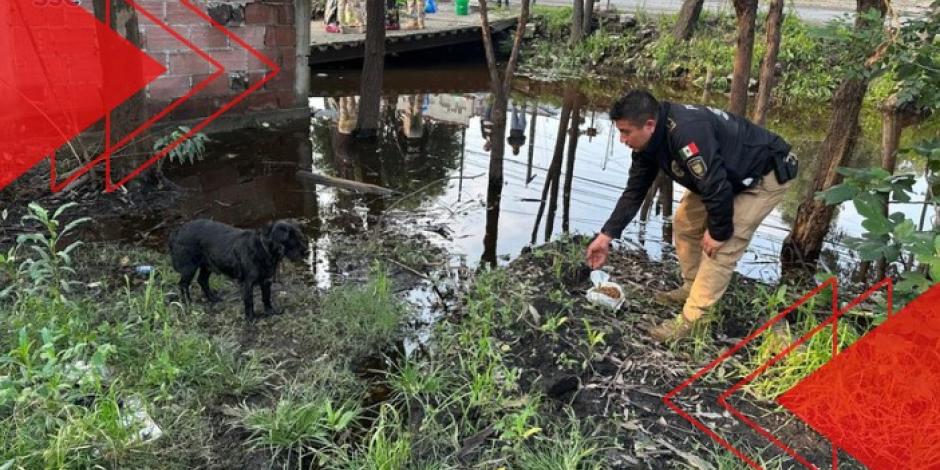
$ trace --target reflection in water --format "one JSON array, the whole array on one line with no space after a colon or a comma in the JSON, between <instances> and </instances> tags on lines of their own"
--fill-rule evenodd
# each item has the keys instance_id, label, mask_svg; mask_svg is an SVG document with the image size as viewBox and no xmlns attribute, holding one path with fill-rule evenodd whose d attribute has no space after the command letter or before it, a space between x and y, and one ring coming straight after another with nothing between
<instances>
[{"instance_id":1,"label":"reflection in water","mask_svg":"<svg viewBox=\"0 0 940 470\"><path fill-rule=\"evenodd\" d=\"M530 138L528 146L528 155L526 169L525 185L528 186L528 184L532 182L533 177L532 170L535 145L535 134L538 115L538 103L534 102L532 105L532 113L531 115L529 132Z\"/></svg>"},{"instance_id":2,"label":"reflection in water","mask_svg":"<svg viewBox=\"0 0 940 470\"><path fill-rule=\"evenodd\" d=\"M168 177L192 191L177 204L180 215L120 224L101 224L107 229L123 229L128 233L101 233L104 238L133 238L128 234L151 232L159 240L155 226L172 227L185 218L208 217L242 227L256 227L275 218L299 218L315 244L311 251L319 285L326 286L344 253L336 253L346 235L372 229L380 221L407 216L417 229L441 234L438 241L473 264L482 259L494 263L517 254L526 245L540 242L565 231L593 234L604 223L625 185L632 155L618 140L617 131L605 117L606 102L592 102L572 87L550 95L517 93L510 98L501 141L506 147L499 176L491 172L492 160L483 148L498 132L484 117L492 106L489 93L459 89L444 94L411 92L403 88L387 87L401 93L382 97L380 126L375 140L362 143L352 137L362 101L351 91L310 100L314 118L287 127L252 130L213 135L215 142L205 160L192 165L168 167ZM642 247L654 259L660 259L671 236L669 221L676 200L683 195L681 187L662 186L647 202L643 222L631 224L623 235L629 244ZM737 270L749 276L773 279L777 274L776 257L788 226L776 210L761 227ZM388 198L320 185L296 176L298 169L391 189L400 195ZM858 216L850 205L840 215L841 228L854 236L858 231ZM442 89L454 84L447 80L434 82ZM911 204L917 220L922 207ZM815 153L809 148L800 150L811 158ZM907 207L891 208L908 212Z\"/></svg>"},{"instance_id":3,"label":"reflection in water","mask_svg":"<svg viewBox=\"0 0 940 470\"><path fill-rule=\"evenodd\" d=\"M540 225L548 194L550 191L552 196L548 199L550 206L545 228L546 240L551 236L554 219L554 209L558 192L557 188L562 162L564 145L567 135L566 131L570 119L574 96L570 88L566 92L560 115L552 160L549 166L538 209L531 235L530 244L536 244L538 229Z\"/></svg>"},{"instance_id":4,"label":"reflection in water","mask_svg":"<svg viewBox=\"0 0 940 470\"><path fill-rule=\"evenodd\" d=\"M577 149L577 145L581 134L580 130L580 126L583 121L581 114L581 107L582 99L576 90L572 89L566 92L566 96L569 92L575 95L573 99L573 107L568 139L568 150L563 197L563 206L562 231L567 234L570 230L570 208L571 190L574 172L574 166ZM553 218L554 210L549 210L549 219ZM546 242L550 236L550 231L546 231ZM557 179L554 184L557 186Z\"/></svg>"}]
</instances>

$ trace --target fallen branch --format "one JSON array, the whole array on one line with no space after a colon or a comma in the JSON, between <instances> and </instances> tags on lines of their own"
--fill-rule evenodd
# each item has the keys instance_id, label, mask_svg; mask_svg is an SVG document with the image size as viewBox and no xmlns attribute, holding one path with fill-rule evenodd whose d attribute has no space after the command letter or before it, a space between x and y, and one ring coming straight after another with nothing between
<instances>
[{"instance_id":1,"label":"fallen branch","mask_svg":"<svg viewBox=\"0 0 940 470\"><path fill-rule=\"evenodd\" d=\"M317 184L323 185L369 194L375 194L383 196L393 196L398 194L398 191L372 184L318 174L303 170L299 170L296 174L299 178L309 180Z\"/></svg>"}]
</instances>

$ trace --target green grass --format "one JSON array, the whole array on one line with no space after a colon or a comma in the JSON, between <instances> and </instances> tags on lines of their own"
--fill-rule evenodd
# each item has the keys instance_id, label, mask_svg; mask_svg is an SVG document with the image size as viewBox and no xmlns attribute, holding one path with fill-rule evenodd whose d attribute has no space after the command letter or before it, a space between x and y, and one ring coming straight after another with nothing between
<instances>
[{"instance_id":1,"label":"green grass","mask_svg":"<svg viewBox=\"0 0 940 470\"><path fill-rule=\"evenodd\" d=\"M362 413L361 407L353 401L338 402L321 388L305 392L289 391L271 407L251 407L243 405L229 412L237 417L236 424L250 433L246 443L252 448L265 450L270 456L272 464L280 460L286 468L293 462L300 467L303 458L311 456L323 465L343 455L346 448L344 435Z\"/></svg>"},{"instance_id":2,"label":"green grass","mask_svg":"<svg viewBox=\"0 0 940 470\"><path fill-rule=\"evenodd\" d=\"M506 269L482 268L461 293L460 309L435 325L432 340L411 357L387 356L388 369L359 375L351 367L356 360L390 350L409 314L385 268L375 264L365 280L345 283L320 294L300 283L282 299L289 313L246 326L239 303L227 301L210 308L199 304L186 311L172 296L175 280L162 255L138 249L109 247L86 255L100 271L75 273L76 288L65 293L46 284L32 289L21 283L0 305L0 466L9 463L10 468L185 468L265 462L272 468L399 469L433 469L456 468L583 469L604 468L607 450L618 447L614 428L575 416L571 407L521 387L524 376L513 356L524 351L515 332L531 330L539 341L570 341L578 350L550 360L574 369L595 357L613 338L611 325L602 319L582 318L562 289L549 290L569 318L562 326L545 311L539 324L526 325L535 288ZM124 426L120 402L139 400L165 433L152 444L138 441L134 427ZM582 260L586 241L566 238L541 249L546 272ZM111 270L126 258L128 264L153 264L157 269L149 280L115 275ZM488 429L488 437L461 459L456 456L468 440ZM782 383L790 377L782 373L772 377ZM84 289L90 282L101 282L101 288ZM377 389L389 397L377 400ZM700 340L704 352L708 332Z\"/></svg>"},{"instance_id":3,"label":"green grass","mask_svg":"<svg viewBox=\"0 0 940 470\"><path fill-rule=\"evenodd\" d=\"M831 360L832 356L832 329L829 325L768 369L747 386L747 390L757 397L766 400L772 400L792 387ZM772 330L768 330L760 338L760 343L749 361L750 370L757 368L785 348L789 341L778 336ZM800 309L800 318L794 331L791 335L792 342L818 326L819 322L810 309ZM861 335L849 322L841 321L838 327L838 337L840 350L855 342Z\"/></svg>"},{"instance_id":4,"label":"green grass","mask_svg":"<svg viewBox=\"0 0 940 470\"><path fill-rule=\"evenodd\" d=\"M0 301L0 465L4 468L187 468L204 465L213 454L213 435L227 429L213 429L214 411L230 404L247 415L244 423L227 425L247 429L246 451L267 452L273 465L296 462L286 456L312 448L307 438L320 426L331 432L332 448L341 449L350 438L340 428L359 416L364 386L349 369L349 363L360 351L374 351L393 340L406 310L383 269L376 266L364 284L336 287L318 303L316 295L305 297L292 316L277 317L284 323L281 333L271 326L261 327L275 335L296 334L295 338L257 338L258 345L247 350L242 343L245 329L238 303L225 302L208 313L200 304L186 312L170 293L176 291L163 255L143 250L97 246L85 253L79 243L65 253L53 241L66 232L57 217L37 207L33 211L44 216L42 237L26 237L4 257L4 271L14 285ZM153 443L139 442L135 425L125 425L129 412L118 405L132 399L141 402L165 434ZM112 274L116 266L130 266L149 263L157 267L148 280ZM302 388L333 391L335 398L300 400L291 387L281 385L290 377ZM282 341L312 346L323 356L301 357L301 368ZM75 272L76 262L104 270Z\"/></svg>"},{"instance_id":5,"label":"green grass","mask_svg":"<svg viewBox=\"0 0 940 470\"><path fill-rule=\"evenodd\" d=\"M524 470L566 470L599 469L604 468L604 462L601 444L595 439L587 438L583 435L578 421L571 415L566 432L559 428L557 434L553 436L542 436L535 439L515 455L513 468L518 468Z\"/></svg>"}]
</instances>

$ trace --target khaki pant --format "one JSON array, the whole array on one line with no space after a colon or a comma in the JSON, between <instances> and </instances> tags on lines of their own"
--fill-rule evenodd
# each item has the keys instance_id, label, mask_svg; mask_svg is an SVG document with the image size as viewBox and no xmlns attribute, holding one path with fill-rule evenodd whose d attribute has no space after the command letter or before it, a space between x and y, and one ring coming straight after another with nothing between
<instances>
[{"instance_id":1,"label":"khaki pant","mask_svg":"<svg viewBox=\"0 0 940 470\"><path fill-rule=\"evenodd\" d=\"M696 320L721 298L728 286L737 263L743 255L754 233L762 221L782 199L793 180L781 185L772 171L765 176L759 184L737 195L734 199L733 234L711 259L702 252L702 239L706 230L707 216L706 209L699 195L687 191L680 203L674 218L675 240L684 286L691 289L683 309L683 315L690 320Z\"/></svg>"}]
</instances>

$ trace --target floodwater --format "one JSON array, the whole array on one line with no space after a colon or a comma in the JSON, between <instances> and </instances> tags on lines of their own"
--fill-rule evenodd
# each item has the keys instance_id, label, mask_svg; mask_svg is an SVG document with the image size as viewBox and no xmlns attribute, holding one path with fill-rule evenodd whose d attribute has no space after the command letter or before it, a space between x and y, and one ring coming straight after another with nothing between
<instances>
[{"instance_id":1,"label":"floodwater","mask_svg":"<svg viewBox=\"0 0 940 470\"><path fill-rule=\"evenodd\" d=\"M592 235L602 226L625 186L632 152L621 143L605 113L607 101L587 99L571 84L544 85L520 79L515 85L507 116L507 142L498 223L487 219L489 157L482 122L489 104L488 77L483 65L452 64L426 67L411 66L386 69L382 125L377 144L365 147L351 137L358 111L358 73L336 69L313 70L310 121L217 135L206 160L169 169L170 179L191 191L180 201L178 218L208 217L244 227L258 226L277 217L301 219L314 244L311 265L320 286L328 286L338 263L329 247L344 235L368 229L380 220L405 219L412 230L421 231L467 266L476 267L484 257L506 264L527 245L540 243L566 232ZM737 269L743 275L772 282L780 275L776 257L813 168L810 152L802 158L801 180L760 228ZM661 204L654 204L646 221L631 222L623 236L625 248L643 248L654 261L671 254L671 223L661 215ZM790 119L781 133L799 149L809 149L820 134L819 119ZM394 196L384 197L317 183L297 171L379 186L396 191ZM849 204L841 209L833 232L837 235L860 236L860 217ZM835 238L830 243L822 261L834 269L851 265L852 253ZM570 136L572 127L559 129L564 103L577 119L574 158L569 160L570 137L556 153L560 132ZM132 228L137 235L162 225L158 218L124 223L117 230ZM894 206L917 220L921 210L919 203ZM554 162L560 168L554 190L546 190L550 168ZM671 206L675 208L684 191L676 184ZM922 196L926 185L921 179L916 187ZM130 233L104 234L118 239Z\"/></svg>"}]
</instances>

